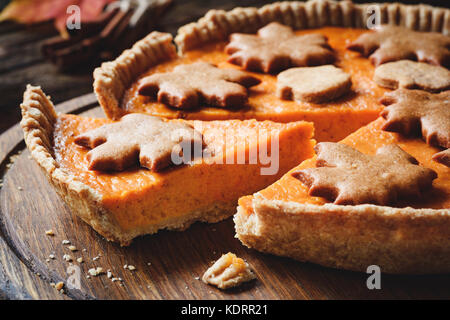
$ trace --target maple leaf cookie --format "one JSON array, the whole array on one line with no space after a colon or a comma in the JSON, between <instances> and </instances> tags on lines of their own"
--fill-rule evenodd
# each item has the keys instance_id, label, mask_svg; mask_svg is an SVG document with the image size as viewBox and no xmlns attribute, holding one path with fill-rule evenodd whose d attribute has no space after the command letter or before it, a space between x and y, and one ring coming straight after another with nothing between
<instances>
[{"instance_id":1,"label":"maple leaf cookie","mask_svg":"<svg viewBox=\"0 0 450 320\"><path fill-rule=\"evenodd\" d=\"M412 90L401 89L388 93L387 92L380 102L387 106L380 114L386 121L382 129L386 131L397 132L405 136L415 136L421 134L428 144L435 146L439 146L446 149L450 147L450 91L445 91L438 94L434 94L419 90ZM446 159L438 156L436 159Z\"/></svg>"},{"instance_id":2,"label":"maple leaf cookie","mask_svg":"<svg viewBox=\"0 0 450 320\"><path fill-rule=\"evenodd\" d=\"M79 135L75 139L76 144L93 149L87 153L87 158L90 170L113 171L121 171L138 163L143 167L156 171L162 170L172 164L171 155L174 150L179 154L182 152L181 144L183 143L203 145L202 134L192 128L189 124L173 121L166 121L158 117L140 114L129 114L121 118L121 120L115 123L107 124Z\"/></svg>"},{"instance_id":3,"label":"maple leaf cookie","mask_svg":"<svg viewBox=\"0 0 450 320\"><path fill-rule=\"evenodd\" d=\"M450 62L450 37L436 32L419 32L404 27L388 25L383 25L372 32L368 32L362 35L348 46L348 49L360 52L364 56L369 57L373 64L377 66L387 62L396 61L405 59L425 62L436 65L449 66Z\"/></svg>"},{"instance_id":4,"label":"maple leaf cookie","mask_svg":"<svg viewBox=\"0 0 450 320\"><path fill-rule=\"evenodd\" d=\"M334 54L327 41L325 36L318 34L313 34L297 36L291 28L276 22L273 22L258 30L257 35L235 33L230 36L230 42L225 49L226 53L231 55L228 61L241 66L245 69L255 71L261 71L267 73L275 73L290 67L312 66L332 63L335 58Z\"/></svg>"},{"instance_id":5,"label":"maple leaf cookie","mask_svg":"<svg viewBox=\"0 0 450 320\"><path fill-rule=\"evenodd\" d=\"M232 69L221 69L209 63L202 62L198 62L187 65L181 65L174 68L173 71L165 73L157 73L144 78L140 82L138 90L140 95L157 96L158 101L166 104L172 107L182 109L191 109L199 106L203 103L213 106L220 107L241 107L247 102L248 96L247 88L259 84L260 80L243 71Z\"/></svg>"},{"instance_id":6,"label":"maple leaf cookie","mask_svg":"<svg viewBox=\"0 0 450 320\"><path fill-rule=\"evenodd\" d=\"M421 191L431 187L433 180L437 178L437 174L433 170L419 166L416 159L394 144L384 146L378 149L375 155L366 155L349 146L343 144L326 142L317 144L315 148L317 155L317 167L293 172L293 176L303 182L309 189L309 195L322 197L341 205L373 204L380 205L386 205L395 204L399 198L414 197L420 196Z\"/></svg>"}]
</instances>

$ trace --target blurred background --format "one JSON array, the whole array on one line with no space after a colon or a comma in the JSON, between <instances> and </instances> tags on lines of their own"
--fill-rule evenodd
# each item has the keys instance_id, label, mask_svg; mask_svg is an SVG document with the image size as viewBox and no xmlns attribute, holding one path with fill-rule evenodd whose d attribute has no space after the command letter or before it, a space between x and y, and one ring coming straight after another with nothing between
<instances>
[{"instance_id":1,"label":"blurred background","mask_svg":"<svg viewBox=\"0 0 450 320\"><path fill-rule=\"evenodd\" d=\"M211 9L231 9L237 6L260 6L276 1L240 0L125 0L120 1L108 0L0 0L0 133L12 126L20 120L19 106L25 86L29 83L42 86L45 92L51 96L55 104L88 93L92 92L92 70L104 60L110 60L137 40L153 30L165 31L174 34L180 26L198 19ZM436 1L422 1L399 1L405 3L415 4L421 2L449 8L450 0ZM82 28L77 30L77 23L81 23ZM77 5L77 8L66 9L72 5ZM66 24L68 20L71 26L69 30ZM367 0L353 2L371 2Z\"/></svg>"}]
</instances>

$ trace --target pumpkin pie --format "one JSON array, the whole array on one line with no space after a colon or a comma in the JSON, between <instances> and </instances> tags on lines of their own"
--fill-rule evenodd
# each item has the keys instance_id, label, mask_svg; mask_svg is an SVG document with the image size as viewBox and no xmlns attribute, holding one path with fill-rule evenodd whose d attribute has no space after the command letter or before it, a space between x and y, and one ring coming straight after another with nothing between
<instances>
[{"instance_id":1,"label":"pumpkin pie","mask_svg":"<svg viewBox=\"0 0 450 320\"><path fill-rule=\"evenodd\" d=\"M374 68L371 62L358 53L345 49L349 43L368 31L362 28L361 20L365 6L353 4L347 1L311 1L276 3L259 8L237 8L229 12L214 9L198 22L181 27L173 45L171 34L154 32L138 42L114 61L105 63L94 71L94 90L103 109L108 118L117 119L128 113L143 113L168 118L177 118L201 120L250 119L275 121L284 123L303 120L313 122L315 127L315 139L319 141L338 141L357 129L375 119L381 110L378 100L387 90L379 86L372 80ZM277 71L283 71L273 67L273 73L266 73L260 68L255 68L238 65L240 57L236 51L238 36L250 36L257 39L257 35L244 35L237 32L265 34L271 22L280 24L274 32L278 35L277 30L286 31L294 41L297 36L301 45L311 37L313 42L324 42L311 49L320 51L306 58L301 57L295 66L312 66L332 63L351 76L348 92L326 103L281 99L277 93ZM213 106L203 100L194 108L181 108L175 107L155 94L144 94L143 83L160 75L166 75L178 67L205 62L209 63L221 69L245 70L260 83L248 88L248 98L245 104L232 108ZM383 6L384 10L398 10L398 7ZM289 47L290 42L286 40L285 45ZM233 42L227 41L230 35ZM312 59L318 55L320 59Z\"/></svg>"},{"instance_id":2,"label":"pumpkin pie","mask_svg":"<svg viewBox=\"0 0 450 320\"><path fill-rule=\"evenodd\" d=\"M27 86L21 107L23 118L21 122L27 146L35 160L43 170L50 182L74 213L80 217L108 240L118 241L122 245L128 245L136 236L154 233L163 228L183 230L195 221L216 222L232 215L235 211L237 201L240 196L254 192L274 182L297 163L313 155L313 125L303 121L284 124L267 121L259 122L255 120L191 121L179 119L168 120L140 114L127 115L118 121L101 118L89 118L66 114L57 114L52 103L39 87ZM178 162L176 157L168 156L167 150L176 150L175 155L187 156L186 149L198 140L202 157L187 157L185 162ZM185 141L190 142L184 145L185 149L175 149Z\"/></svg>"},{"instance_id":3,"label":"pumpkin pie","mask_svg":"<svg viewBox=\"0 0 450 320\"><path fill-rule=\"evenodd\" d=\"M371 176L369 163L364 164L360 181L355 183L347 170L343 175L338 164L345 162L340 154L338 161L314 156L292 169L272 185L250 196L240 198L237 213L234 218L237 236L244 245L262 251L320 264L325 266L366 272L368 265L379 265L382 272L419 274L424 273L445 273L450 271L450 168L431 159L440 148L428 144L419 137L410 137L382 130L387 120L380 118L361 128L338 143L332 149L336 156L338 148L350 151L351 167L357 167L359 157L380 157L383 152L385 160ZM321 181L309 174L317 174L314 168L329 170L328 178L340 177L338 194L333 190L334 186L330 181ZM412 179L410 175L413 170L419 170L418 181ZM391 183L378 185L377 175ZM403 187L398 180L403 174L408 179ZM413 187L416 183L422 186L420 193ZM349 199L363 200L354 204ZM405 159L396 158L396 153ZM387 168L394 164L393 171ZM373 184L372 193L367 193ZM299 173L305 177L298 179ZM408 172L401 173L402 168Z\"/></svg>"}]
</instances>

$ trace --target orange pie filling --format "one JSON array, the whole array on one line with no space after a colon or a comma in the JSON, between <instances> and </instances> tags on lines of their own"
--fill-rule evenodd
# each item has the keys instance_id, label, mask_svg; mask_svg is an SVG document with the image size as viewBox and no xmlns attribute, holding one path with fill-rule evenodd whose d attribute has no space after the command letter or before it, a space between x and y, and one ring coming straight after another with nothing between
<instances>
[{"instance_id":1,"label":"orange pie filling","mask_svg":"<svg viewBox=\"0 0 450 320\"><path fill-rule=\"evenodd\" d=\"M405 151L415 157L422 166L432 169L438 174L438 178L433 181L433 188L429 190L419 199L408 199L397 203L397 207L404 207L442 209L450 208L450 169L447 167L432 160L432 155L439 151L437 148L428 145L421 138L405 138L397 134L384 131L381 128L385 120L380 118L361 128L341 141L341 143L347 144L363 153L370 154L375 154L376 150L381 147L388 144L397 144ZM253 214L252 200L256 197L260 197L264 199L273 200L291 201L304 204L322 205L329 201L320 197L313 197L308 195L308 188L301 182L292 176L291 173L302 169L315 167L315 157L305 160L305 161L285 174L281 179L265 189L253 195L240 198L239 204L244 213Z\"/></svg>"},{"instance_id":2,"label":"orange pie filling","mask_svg":"<svg viewBox=\"0 0 450 320\"><path fill-rule=\"evenodd\" d=\"M237 199L243 195L255 192L274 182L294 166L313 155L313 125L307 122L275 123L269 121L259 122L254 120L242 121L238 120L201 122L189 122L203 134L203 138L212 155L210 158L199 158L192 163L170 168L158 173L144 168L132 168L125 171L112 173L89 170L86 155L89 150L74 143L74 138L79 134L98 127L112 121L105 119L93 119L70 115L61 115L56 123L54 135L54 156L60 167L101 195L102 206L110 212L117 225L125 232L130 230L164 222L174 218L216 208L229 208L231 216L234 212ZM263 158L258 154L263 144L267 145L267 157ZM262 174L262 169L278 168L270 174ZM268 158L278 163L269 163ZM224 132L231 133L222 138ZM251 155L258 155L256 159Z\"/></svg>"},{"instance_id":3,"label":"orange pie filling","mask_svg":"<svg viewBox=\"0 0 450 320\"><path fill-rule=\"evenodd\" d=\"M249 72L261 80L260 84L249 89L249 100L247 106L241 109L233 110L219 108L205 107L190 111L174 109L156 101L151 97L139 95L137 91L138 81L133 84L124 95L121 107L128 113L136 112L171 118L178 118L202 120L245 119L270 120L284 123L303 120L313 122L315 127L315 139L319 141L339 141L362 126L376 119L382 108L378 101L387 90L377 86L373 80L374 67L368 59L361 57L359 53L353 52L345 49L346 45L360 36L366 30L335 27L326 27L318 29L296 31L296 34L320 33L328 37L329 43L336 53L336 65L351 75L353 85L351 92L331 103L321 104L283 100L276 96L276 88L277 80L276 75ZM227 62L228 55L224 52L225 42L217 42L187 52L181 57L161 63L147 71L140 78L159 72L168 72L178 65L204 61L212 63L221 68L241 68Z\"/></svg>"}]
</instances>

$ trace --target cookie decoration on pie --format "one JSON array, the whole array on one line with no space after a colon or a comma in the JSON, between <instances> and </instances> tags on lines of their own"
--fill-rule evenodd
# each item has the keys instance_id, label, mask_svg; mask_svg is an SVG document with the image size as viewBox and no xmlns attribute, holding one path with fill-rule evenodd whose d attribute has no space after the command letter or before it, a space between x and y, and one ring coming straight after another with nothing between
<instances>
[{"instance_id":1,"label":"cookie decoration on pie","mask_svg":"<svg viewBox=\"0 0 450 320\"><path fill-rule=\"evenodd\" d=\"M320 34L311 34L299 36L289 27L276 22L273 22L258 30L256 35L236 33L231 35L229 44L225 48L226 53L230 54L228 62L242 66L245 70L258 71L266 73L275 73L288 68L293 67L312 66L332 63L335 59L334 53L329 45L326 37Z\"/></svg>"},{"instance_id":2,"label":"cookie decoration on pie","mask_svg":"<svg viewBox=\"0 0 450 320\"><path fill-rule=\"evenodd\" d=\"M382 130L400 133L405 136L415 136L421 133L428 144L445 148L450 148L450 91L444 91L438 94L425 92L420 90L412 90L401 89L385 94L381 101L387 107L381 112L381 116L386 120Z\"/></svg>"},{"instance_id":3,"label":"cookie decoration on pie","mask_svg":"<svg viewBox=\"0 0 450 320\"><path fill-rule=\"evenodd\" d=\"M241 107L247 102L248 96L247 88L260 84L260 80L243 71L232 69L220 69L209 63L201 62L197 62L192 64L176 66L171 72L163 73L157 73L144 78L140 82L138 90L140 95L157 96L158 101L166 104L172 107L182 109L191 109L197 107L203 103L212 106L229 108L232 107Z\"/></svg>"},{"instance_id":4,"label":"cookie decoration on pie","mask_svg":"<svg viewBox=\"0 0 450 320\"><path fill-rule=\"evenodd\" d=\"M364 56L369 57L373 64L377 66L389 62L407 59L448 67L450 64L450 37L436 32L419 32L404 27L388 25L382 25L374 31L362 35L348 46L348 49L360 52Z\"/></svg>"},{"instance_id":5,"label":"cookie decoration on pie","mask_svg":"<svg viewBox=\"0 0 450 320\"><path fill-rule=\"evenodd\" d=\"M293 176L303 182L309 189L309 196L322 197L339 205L353 205L364 204L391 205L396 203L398 199L410 197L419 197L422 191L432 186L432 181L437 178L437 174L433 170L419 166L416 159L394 144L384 146L378 149L375 155L366 155L351 147L343 144L326 142L317 144L315 148L317 155L317 167L293 172Z\"/></svg>"},{"instance_id":6,"label":"cookie decoration on pie","mask_svg":"<svg viewBox=\"0 0 450 320\"><path fill-rule=\"evenodd\" d=\"M324 65L324 66L292 68L280 73L277 78L277 94L281 99L302 101L316 103L322 103L335 100L347 93L350 89L352 84L350 75L338 68L332 65Z\"/></svg>"},{"instance_id":7,"label":"cookie decoration on pie","mask_svg":"<svg viewBox=\"0 0 450 320\"><path fill-rule=\"evenodd\" d=\"M374 80L380 86L392 89L402 88L409 89L419 89L431 92L439 92L445 90L450 89L450 71L443 67L429 64L421 62L417 62L409 60L401 60L399 61L386 63L379 66L375 69Z\"/></svg>"},{"instance_id":8,"label":"cookie decoration on pie","mask_svg":"<svg viewBox=\"0 0 450 320\"><path fill-rule=\"evenodd\" d=\"M202 135L188 124L174 121L166 121L157 117L140 114L128 114L116 123L106 124L100 127L83 133L75 137L74 142L79 145L93 149L86 154L90 170L109 171L122 171L136 164L154 171L159 171L173 164L171 159L173 151L182 158L183 144L203 146Z\"/></svg>"},{"instance_id":9,"label":"cookie decoration on pie","mask_svg":"<svg viewBox=\"0 0 450 320\"><path fill-rule=\"evenodd\" d=\"M438 153L434 154L432 158L436 161L447 166L448 167L450 167L450 148L448 149L447 149Z\"/></svg>"}]
</instances>

